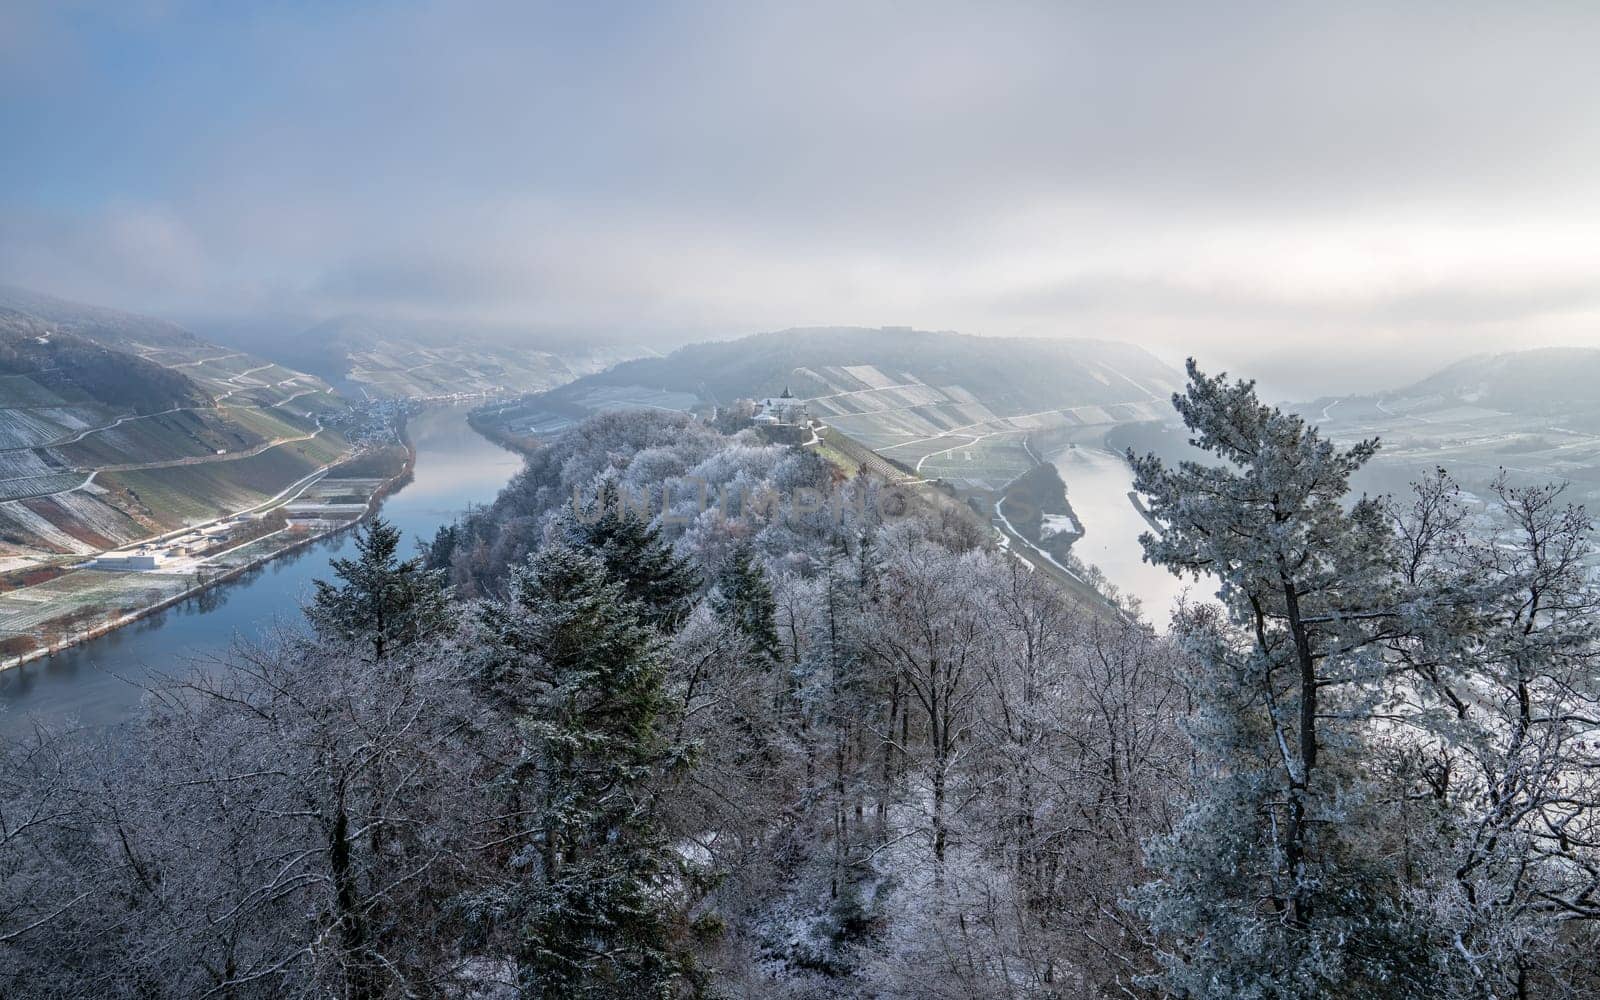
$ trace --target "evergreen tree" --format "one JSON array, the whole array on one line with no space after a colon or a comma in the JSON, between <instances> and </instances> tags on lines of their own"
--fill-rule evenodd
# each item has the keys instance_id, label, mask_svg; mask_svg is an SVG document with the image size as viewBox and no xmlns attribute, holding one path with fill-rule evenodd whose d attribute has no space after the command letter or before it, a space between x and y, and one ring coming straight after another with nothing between
<instances>
[{"instance_id":1,"label":"evergreen tree","mask_svg":"<svg viewBox=\"0 0 1600 1000\"><path fill-rule=\"evenodd\" d=\"M513 888L524 986L534 995L549 997L659 996L671 991L688 970L676 944L668 898L674 856L657 822L654 795L658 777L684 760L688 748L667 742L661 718L670 706L664 692L665 662L658 632L646 623L640 606L627 598L624 583L609 578L601 556L555 542L513 573L508 602L483 606L478 620L490 643L502 688L513 689L528 760L514 780L532 817L529 849L518 856L530 873Z\"/></svg>"},{"instance_id":2,"label":"evergreen tree","mask_svg":"<svg viewBox=\"0 0 1600 1000\"><path fill-rule=\"evenodd\" d=\"M775 599L764 570L748 545L741 544L733 552L727 566L719 576L711 598L713 611L724 626L742 633L750 642L755 655L766 665L775 665L781 660L781 647L777 632Z\"/></svg>"},{"instance_id":3,"label":"evergreen tree","mask_svg":"<svg viewBox=\"0 0 1600 1000\"><path fill-rule=\"evenodd\" d=\"M1225 460L1215 467L1187 461L1171 469L1154 456L1130 459L1162 533L1141 536L1148 559L1178 572L1218 578L1226 615L1193 614L1179 630L1199 662L1191 736L1198 752L1197 797L1174 833L1153 843L1150 860L1164 879L1142 891L1142 910L1168 947L1162 985L1174 995L1189 997L1410 997L1427 995L1427 960L1393 858L1384 846L1384 814L1372 784L1368 727L1387 667L1380 648L1397 630L1392 533L1379 505L1366 499L1346 505L1349 477L1377 451L1373 440L1340 451L1297 417L1260 404L1251 384L1204 376L1191 360L1187 392L1173 399L1197 446Z\"/></svg>"},{"instance_id":4,"label":"evergreen tree","mask_svg":"<svg viewBox=\"0 0 1600 1000\"><path fill-rule=\"evenodd\" d=\"M316 592L306 614L319 636L327 640L370 648L373 661L380 661L396 650L421 640L441 629L448 619L448 596L442 572L424 568L422 558L399 559L400 531L381 518L374 517L355 531L356 559L332 559L331 564L338 583L314 580Z\"/></svg>"},{"instance_id":5,"label":"evergreen tree","mask_svg":"<svg viewBox=\"0 0 1600 1000\"><path fill-rule=\"evenodd\" d=\"M597 492L598 517L590 523L569 511L566 520L570 540L592 548L601 556L609 576L622 582L627 596L640 604L641 613L648 623L668 631L676 629L691 608L700 581L688 560L678 557L654 525L637 510L628 509L620 500L620 488L614 479L605 480Z\"/></svg>"}]
</instances>

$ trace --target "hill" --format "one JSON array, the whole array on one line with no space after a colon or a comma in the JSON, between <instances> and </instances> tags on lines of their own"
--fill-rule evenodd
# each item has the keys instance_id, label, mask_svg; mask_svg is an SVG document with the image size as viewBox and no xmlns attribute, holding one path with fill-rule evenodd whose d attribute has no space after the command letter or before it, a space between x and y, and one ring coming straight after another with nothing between
<instances>
[{"instance_id":1,"label":"hill","mask_svg":"<svg viewBox=\"0 0 1600 1000\"><path fill-rule=\"evenodd\" d=\"M1588 414L1600 410L1600 349L1572 348L1549 348L1467 358L1392 395L1402 398L1437 398L1448 403L1482 406L1519 413Z\"/></svg>"},{"instance_id":2,"label":"hill","mask_svg":"<svg viewBox=\"0 0 1600 1000\"><path fill-rule=\"evenodd\" d=\"M634 407L705 411L730 408L737 399L776 396L787 388L815 417L925 476L945 479L959 488L996 489L1036 464L1027 444L1081 429L1158 419L1181 376L1148 352L1130 345L1109 341L994 338L906 329L825 328L784 330L731 341L691 345L663 357L634 360L486 414L484 420L510 438L551 435L590 413Z\"/></svg>"},{"instance_id":3,"label":"hill","mask_svg":"<svg viewBox=\"0 0 1600 1000\"><path fill-rule=\"evenodd\" d=\"M76 334L54 332L48 325L14 313L0 312L0 378L7 378L15 388L24 380L65 400L88 405L101 405L136 413L150 413L175 406L194 405L207 398L200 388L182 373L124 351L115 350Z\"/></svg>"},{"instance_id":4,"label":"hill","mask_svg":"<svg viewBox=\"0 0 1600 1000\"><path fill-rule=\"evenodd\" d=\"M636 359L581 380L552 397L574 397L597 385L640 385L693 394L707 402L726 404L737 398L776 395L787 385L798 397L813 397L839 391L841 382L958 386L1003 411L1047 407L1067 398L1082 403L1116 403L1128 399L1130 389L1143 399L1154 387L1175 385L1176 373L1144 350L1124 343L1094 340L983 337L897 328L845 328L793 328L729 341L689 345L664 357ZM851 368L879 368L879 372L852 372Z\"/></svg>"},{"instance_id":5,"label":"hill","mask_svg":"<svg viewBox=\"0 0 1600 1000\"><path fill-rule=\"evenodd\" d=\"M442 326L353 315L332 318L274 343L272 353L280 361L318 375L356 398L395 398L418 399L479 395L498 395L545 391L636 355L639 351L613 346L587 344L582 338L520 331L494 331L458 326Z\"/></svg>"},{"instance_id":6,"label":"hill","mask_svg":"<svg viewBox=\"0 0 1600 1000\"><path fill-rule=\"evenodd\" d=\"M1480 489L1502 471L1522 482L1557 480L1573 483L1575 498L1600 499L1600 349L1552 348L1471 357L1454 363L1417 382L1382 393L1345 397L1327 397L1294 407L1342 441L1377 435L1384 447L1360 484L1365 489L1388 492L1402 491L1410 480L1434 466L1443 466L1473 491Z\"/></svg>"},{"instance_id":7,"label":"hill","mask_svg":"<svg viewBox=\"0 0 1600 1000\"><path fill-rule=\"evenodd\" d=\"M0 290L0 574L55 565L259 503L354 449L334 426L349 421L351 408L326 383L302 372L214 344L164 321L6 288Z\"/></svg>"},{"instance_id":8,"label":"hill","mask_svg":"<svg viewBox=\"0 0 1600 1000\"><path fill-rule=\"evenodd\" d=\"M52 332L73 334L110 346L126 347L132 345L190 348L204 344L199 337L175 324L149 317L107 308L79 303L6 285L0 285L0 329L31 324L46 324Z\"/></svg>"}]
</instances>

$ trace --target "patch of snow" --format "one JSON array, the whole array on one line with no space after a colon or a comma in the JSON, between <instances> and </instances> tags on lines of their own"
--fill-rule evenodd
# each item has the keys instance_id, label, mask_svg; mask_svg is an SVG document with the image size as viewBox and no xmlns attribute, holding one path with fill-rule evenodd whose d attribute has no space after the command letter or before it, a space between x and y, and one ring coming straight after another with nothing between
<instances>
[{"instance_id":1,"label":"patch of snow","mask_svg":"<svg viewBox=\"0 0 1600 1000\"><path fill-rule=\"evenodd\" d=\"M1082 535L1084 533L1076 518L1069 514L1043 514L1041 538L1048 538L1062 534Z\"/></svg>"}]
</instances>

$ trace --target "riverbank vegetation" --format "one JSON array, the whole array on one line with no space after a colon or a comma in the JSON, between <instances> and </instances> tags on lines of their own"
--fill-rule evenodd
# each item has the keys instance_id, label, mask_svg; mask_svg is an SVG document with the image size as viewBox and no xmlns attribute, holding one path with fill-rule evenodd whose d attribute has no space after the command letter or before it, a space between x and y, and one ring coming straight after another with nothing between
<instances>
[{"instance_id":1,"label":"riverbank vegetation","mask_svg":"<svg viewBox=\"0 0 1600 1000\"><path fill-rule=\"evenodd\" d=\"M842 473L808 451L723 433L677 414L629 412L595 416L537 452L495 502L441 531L423 558L401 561L393 529L374 521L308 607L308 628L239 652L235 669L178 679L152 692L140 718L111 735L42 730L8 748L0 776L0 991L8 996L571 997L1592 997L1600 902L1600 795L1595 744L1600 596L1588 578L1590 523L1552 487L1501 486L1493 519L1468 518L1442 473L1404 500L1350 499L1345 484L1377 445L1338 450L1295 417L1261 405L1250 387L1192 372L1178 408L1215 465L1136 461L1139 484L1164 532L1145 539L1152 560L1222 581L1222 603L1183 607L1169 633L1087 612L993 544L989 527L934 491L879 503L883 483ZM698 485L717 496L817 492L842 503L706 506Z\"/></svg>"}]
</instances>

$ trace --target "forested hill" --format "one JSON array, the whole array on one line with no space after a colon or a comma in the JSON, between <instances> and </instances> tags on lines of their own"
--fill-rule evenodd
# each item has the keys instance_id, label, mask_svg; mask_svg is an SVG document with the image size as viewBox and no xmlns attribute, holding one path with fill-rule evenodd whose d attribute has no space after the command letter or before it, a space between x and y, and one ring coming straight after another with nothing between
<instances>
[{"instance_id":1,"label":"forested hill","mask_svg":"<svg viewBox=\"0 0 1600 1000\"><path fill-rule=\"evenodd\" d=\"M664 357L639 359L587 377L549 395L552 400L581 399L598 387L631 385L696 395L707 402L726 404L737 398L776 395L788 386L800 398L833 392L821 368L876 368L887 384L919 382L932 386L960 386L998 412L1021 412L1073 404L1117 403L1132 398L1165 397L1181 380L1179 374L1144 349L1124 343L1097 340L981 337L948 332L842 327L789 329L728 341L689 345Z\"/></svg>"},{"instance_id":2,"label":"forested hill","mask_svg":"<svg viewBox=\"0 0 1600 1000\"><path fill-rule=\"evenodd\" d=\"M1369 445L1342 450L1240 386L1193 372L1183 419L1215 460L1203 467L1136 460L1137 485L1162 528L1145 551L1169 570L1214 570L1226 607L1187 605L1167 638L1133 619L1092 614L995 545L982 521L932 488L888 504L884 484L831 467L815 453L657 409L606 412L559 433L490 509L474 512L407 563L394 528L370 522L308 603L309 630L285 630L147 698L145 716L112 735L35 728L1 751L0 890L0 994L14 998L660 998L1164 1000L1465 1000L1600 997L1600 783L1593 744L1600 628L1592 523L1554 488L1500 489L1479 517L1441 474L1403 502L1346 502Z\"/></svg>"}]
</instances>

